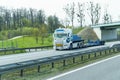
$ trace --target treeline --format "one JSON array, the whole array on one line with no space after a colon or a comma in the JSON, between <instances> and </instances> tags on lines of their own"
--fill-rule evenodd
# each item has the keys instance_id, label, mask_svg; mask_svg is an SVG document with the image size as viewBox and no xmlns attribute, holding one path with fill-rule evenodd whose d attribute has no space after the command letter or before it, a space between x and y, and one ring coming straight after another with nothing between
<instances>
[{"instance_id":1,"label":"treeline","mask_svg":"<svg viewBox=\"0 0 120 80\"><path fill-rule=\"evenodd\" d=\"M101 11L102 9L100 4L91 2L86 3L82 3L78 2L78 4L75 4L74 2L70 4L67 4L65 7L64 5L63 12L64 10L67 16L64 18L66 18L65 22L64 20L61 22L60 22L58 17L54 15L46 17L46 16L43 10L38 10L30 8L30 9L23 8L21 9L7 9L3 7L0 7L0 31L5 30L12 30L20 28L21 30L24 27L28 27L37 28L41 26L42 24L46 24L48 29L47 31L50 33L52 33L57 27L65 25L66 26L70 26L74 27L74 22L76 18L78 22L80 25L78 26L83 27L85 24L86 26L85 21L88 21L88 17L90 21L88 22L92 22L89 24L93 25L98 24L100 20L101 17L102 19L103 23L107 23L112 22L112 18L107 9L106 8L104 12L103 13L105 14L101 15L102 12ZM85 17L88 16L87 18Z\"/></svg>"},{"instance_id":2,"label":"treeline","mask_svg":"<svg viewBox=\"0 0 120 80\"><path fill-rule=\"evenodd\" d=\"M46 17L46 16L43 10L38 10L30 8L30 9L23 8L21 9L9 9L2 7L0 7L0 31L5 30L15 30L19 28L22 30L22 28L27 27L38 28L42 25L44 24L48 26L47 27L49 31L49 32L53 32L54 29L61 25L59 20L57 16L53 15L53 16Z\"/></svg>"},{"instance_id":3,"label":"treeline","mask_svg":"<svg viewBox=\"0 0 120 80\"><path fill-rule=\"evenodd\" d=\"M89 18L89 22L91 22L90 25L94 25L99 24L100 18L102 21L102 23L111 23L112 21L112 17L109 13L107 9L107 8L103 11L105 12L101 12L102 8L100 4L98 3L89 2L85 3L78 2L78 4L75 4L74 2L70 4L67 4L63 9L65 12L67 16L66 21L66 25L70 25L70 23L73 28L74 26L74 22L76 18L77 20L80 25L80 27L84 27L82 26L86 25L85 22L88 21L88 17ZM101 15L102 14L104 15Z\"/></svg>"},{"instance_id":4,"label":"treeline","mask_svg":"<svg viewBox=\"0 0 120 80\"><path fill-rule=\"evenodd\" d=\"M44 38L48 36L49 36L49 34L53 33L56 28L64 26L60 23L60 22L57 16L53 15L46 17L46 16L43 10L38 10L30 8L30 9L23 8L21 9L9 9L2 7L0 7L0 40L4 40L9 39L16 36L26 35L35 37L36 43L38 43L39 39L40 36L41 38L42 43L44 43Z\"/></svg>"}]
</instances>

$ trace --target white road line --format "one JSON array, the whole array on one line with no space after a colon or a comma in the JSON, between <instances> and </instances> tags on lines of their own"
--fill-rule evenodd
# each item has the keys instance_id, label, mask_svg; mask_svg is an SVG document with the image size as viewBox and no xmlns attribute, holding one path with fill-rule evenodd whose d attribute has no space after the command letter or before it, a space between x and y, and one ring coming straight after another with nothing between
<instances>
[{"instance_id":1,"label":"white road line","mask_svg":"<svg viewBox=\"0 0 120 80\"><path fill-rule=\"evenodd\" d=\"M69 74L77 71L80 70L90 67L96 65L100 63L102 63L109 60L119 57L120 57L120 55L118 55L113 57L100 61L99 61L95 63L90 64L86 66L73 70L62 74L56 76L48 79L46 80L51 80L56 79Z\"/></svg>"}]
</instances>

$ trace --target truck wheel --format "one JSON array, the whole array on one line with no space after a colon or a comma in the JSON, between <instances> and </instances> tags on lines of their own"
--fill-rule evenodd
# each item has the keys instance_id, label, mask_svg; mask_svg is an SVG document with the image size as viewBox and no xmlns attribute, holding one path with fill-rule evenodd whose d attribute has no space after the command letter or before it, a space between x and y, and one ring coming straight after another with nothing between
<instances>
[{"instance_id":1,"label":"truck wheel","mask_svg":"<svg viewBox=\"0 0 120 80\"><path fill-rule=\"evenodd\" d=\"M69 50L70 48L70 50L73 49L73 45L71 43L70 46Z\"/></svg>"},{"instance_id":2,"label":"truck wheel","mask_svg":"<svg viewBox=\"0 0 120 80\"><path fill-rule=\"evenodd\" d=\"M54 49L57 51L59 49Z\"/></svg>"},{"instance_id":3,"label":"truck wheel","mask_svg":"<svg viewBox=\"0 0 120 80\"><path fill-rule=\"evenodd\" d=\"M77 48L80 48L79 43L77 44Z\"/></svg>"}]
</instances>

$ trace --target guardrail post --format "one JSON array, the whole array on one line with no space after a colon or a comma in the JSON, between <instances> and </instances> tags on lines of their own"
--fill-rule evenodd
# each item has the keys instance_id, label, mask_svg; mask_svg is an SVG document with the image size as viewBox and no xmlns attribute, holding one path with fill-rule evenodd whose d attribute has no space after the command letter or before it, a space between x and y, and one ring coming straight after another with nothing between
<instances>
[{"instance_id":1,"label":"guardrail post","mask_svg":"<svg viewBox=\"0 0 120 80\"><path fill-rule=\"evenodd\" d=\"M118 51L117 50L117 46L115 49L116 54Z\"/></svg>"},{"instance_id":2,"label":"guardrail post","mask_svg":"<svg viewBox=\"0 0 120 80\"><path fill-rule=\"evenodd\" d=\"M52 68L54 68L54 62L52 62Z\"/></svg>"},{"instance_id":3,"label":"guardrail post","mask_svg":"<svg viewBox=\"0 0 120 80\"><path fill-rule=\"evenodd\" d=\"M104 51L106 56L107 53L106 50Z\"/></svg>"},{"instance_id":4,"label":"guardrail post","mask_svg":"<svg viewBox=\"0 0 120 80\"><path fill-rule=\"evenodd\" d=\"M111 53L113 53L113 49L111 49Z\"/></svg>"},{"instance_id":5,"label":"guardrail post","mask_svg":"<svg viewBox=\"0 0 120 80\"><path fill-rule=\"evenodd\" d=\"M88 59L90 59L90 54L88 54Z\"/></svg>"},{"instance_id":6,"label":"guardrail post","mask_svg":"<svg viewBox=\"0 0 120 80\"><path fill-rule=\"evenodd\" d=\"M96 51L94 54L94 57L96 57Z\"/></svg>"},{"instance_id":7,"label":"guardrail post","mask_svg":"<svg viewBox=\"0 0 120 80\"><path fill-rule=\"evenodd\" d=\"M38 72L40 72L40 65L38 65Z\"/></svg>"},{"instance_id":8,"label":"guardrail post","mask_svg":"<svg viewBox=\"0 0 120 80\"><path fill-rule=\"evenodd\" d=\"M117 53L117 48L115 48L115 52Z\"/></svg>"},{"instance_id":9,"label":"guardrail post","mask_svg":"<svg viewBox=\"0 0 120 80\"><path fill-rule=\"evenodd\" d=\"M30 53L30 48L29 51Z\"/></svg>"},{"instance_id":10,"label":"guardrail post","mask_svg":"<svg viewBox=\"0 0 120 80\"><path fill-rule=\"evenodd\" d=\"M2 80L2 74L0 74L0 80Z\"/></svg>"},{"instance_id":11,"label":"guardrail post","mask_svg":"<svg viewBox=\"0 0 120 80\"><path fill-rule=\"evenodd\" d=\"M100 50L100 55L101 57L102 53Z\"/></svg>"},{"instance_id":12,"label":"guardrail post","mask_svg":"<svg viewBox=\"0 0 120 80\"><path fill-rule=\"evenodd\" d=\"M114 47L112 50L113 54L114 52Z\"/></svg>"},{"instance_id":13,"label":"guardrail post","mask_svg":"<svg viewBox=\"0 0 120 80\"><path fill-rule=\"evenodd\" d=\"M13 49L13 53L15 53L14 47Z\"/></svg>"},{"instance_id":14,"label":"guardrail post","mask_svg":"<svg viewBox=\"0 0 120 80\"><path fill-rule=\"evenodd\" d=\"M37 51L37 48L34 50Z\"/></svg>"},{"instance_id":15,"label":"guardrail post","mask_svg":"<svg viewBox=\"0 0 120 80\"><path fill-rule=\"evenodd\" d=\"M75 57L73 57L73 63L75 63Z\"/></svg>"},{"instance_id":16,"label":"guardrail post","mask_svg":"<svg viewBox=\"0 0 120 80\"><path fill-rule=\"evenodd\" d=\"M120 47L119 48L118 46L117 51L120 52Z\"/></svg>"},{"instance_id":17,"label":"guardrail post","mask_svg":"<svg viewBox=\"0 0 120 80\"><path fill-rule=\"evenodd\" d=\"M118 49L118 52L120 52L120 46Z\"/></svg>"},{"instance_id":18,"label":"guardrail post","mask_svg":"<svg viewBox=\"0 0 120 80\"><path fill-rule=\"evenodd\" d=\"M7 51L5 49L4 53L5 55Z\"/></svg>"},{"instance_id":19,"label":"guardrail post","mask_svg":"<svg viewBox=\"0 0 120 80\"><path fill-rule=\"evenodd\" d=\"M66 64L66 60L63 60L63 68Z\"/></svg>"},{"instance_id":20,"label":"guardrail post","mask_svg":"<svg viewBox=\"0 0 120 80\"><path fill-rule=\"evenodd\" d=\"M114 47L112 50L113 54L114 52Z\"/></svg>"},{"instance_id":21,"label":"guardrail post","mask_svg":"<svg viewBox=\"0 0 120 80\"><path fill-rule=\"evenodd\" d=\"M116 47L116 52L118 52L117 48Z\"/></svg>"},{"instance_id":22,"label":"guardrail post","mask_svg":"<svg viewBox=\"0 0 120 80\"><path fill-rule=\"evenodd\" d=\"M108 49L109 53L111 53L110 48L109 51Z\"/></svg>"},{"instance_id":23,"label":"guardrail post","mask_svg":"<svg viewBox=\"0 0 120 80\"><path fill-rule=\"evenodd\" d=\"M116 48L113 48L113 52L116 53L116 49L115 51Z\"/></svg>"},{"instance_id":24,"label":"guardrail post","mask_svg":"<svg viewBox=\"0 0 120 80\"><path fill-rule=\"evenodd\" d=\"M25 70L21 69L20 74L21 77L23 77L23 73L24 71Z\"/></svg>"},{"instance_id":25,"label":"guardrail post","mask_svg":"<svg viewBox=\"0 0 120 80\"><path fill-rule=\"evenodd\" d=\"M83 61L83 55L81 55L81 61Z\"/></svg>"}]
</instances>

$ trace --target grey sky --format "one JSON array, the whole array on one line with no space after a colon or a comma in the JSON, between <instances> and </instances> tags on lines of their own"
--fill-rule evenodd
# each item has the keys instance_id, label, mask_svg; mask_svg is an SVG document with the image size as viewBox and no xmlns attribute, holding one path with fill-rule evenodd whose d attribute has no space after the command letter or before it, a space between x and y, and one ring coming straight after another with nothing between
<instances>
[{"instance_id":1,"label":"grey sky","mask_svg":"<svg viewBox=\"0 0 120 80\"><path fill-rule=\"evenodd\" d=\"M82 2L80 3L89 2L91 1L95 3L99 3L102 7L102 12L101 10L102 14L100 15L102 16L105 9L106 8L107 8L109 13L112 15L113 21L117 21L120 20L120 3L119 3L120 1L118 0L0 0L0 6L3 6L7 8L31 8L40 9L44 10L46 15L48 16L50 15L54 15L54 14L60 18L60 19L64 20L66 15L65 16L65 11L64 13L63 8L66 4L74 2L77 4L77 2ZM102 21L102 17L101 17L101 21Z\"/></svg>"}]
</instances>

